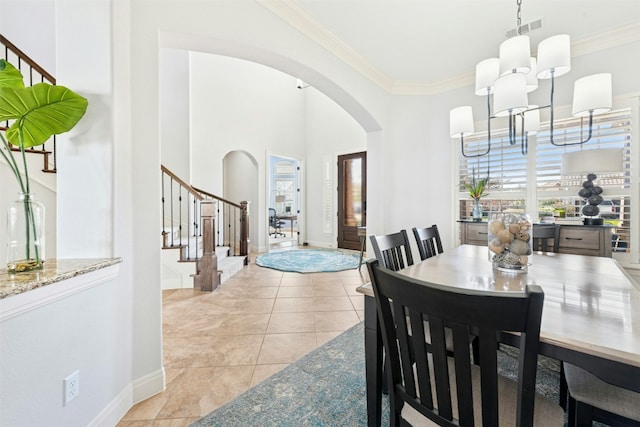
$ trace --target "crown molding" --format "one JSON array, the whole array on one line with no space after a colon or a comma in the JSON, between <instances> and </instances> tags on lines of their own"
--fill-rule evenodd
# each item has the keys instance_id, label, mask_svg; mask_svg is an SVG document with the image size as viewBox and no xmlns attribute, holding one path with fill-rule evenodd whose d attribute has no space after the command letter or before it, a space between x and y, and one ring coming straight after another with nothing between
<instances>
[{"instance_id":1,"label":"crown molding","mask_svg":"<svg viewBox=\"0 0 640 427\"><path fill-rule=\"evenodd\" d=\"M473 85L475 82L475 71L452 77L440 80L432 83L422 82L398 81L393 84L392 89L390 93L394 95L435 95L459 88Z\"/></svg>"},{"instance_id":2,"label":"crown molding","mask_svg":"<svg viewBox=\"0 0 640 427\"><path fill-rule=\"evenodd\" d=\"M574 57L585 55L612 48L626 44L640 41L640 19L628 24L609 31L603 32L584 38L575 41L572 45L572 52Z\"/></svg>"},{"instance_id":3,"label":"crown molding","mask_svg":"<svg viewBox=\"0 0 640 427\"><path fill-rule=\"evenodd\" d=\"M342 40L319 23L293 0L255 0L261 5L279 17L284 21L309 38L390 94L395 95L434 95L474 84L474 71L433 82L405 81L393 81L390 77L370 63ZM577 40L572 42L572 56L576 57L593 53L629 43L640 41L640 19L621 27Z\"/></svg>"},{"instance_id":4,"label":"crown molding","mask_svg":"<svg viewBox=\"0 0 640 427\"><path fill-rule=\"evenodd\" d=\"M317 43L345 63L353 68L386 91L391 92L393 82L391 78L368 62L353 49L338 37L316 21L305 11L292 0L257 0L255 1L279 17L288 24L309 38Z\"/></svg>"}]
</instances>

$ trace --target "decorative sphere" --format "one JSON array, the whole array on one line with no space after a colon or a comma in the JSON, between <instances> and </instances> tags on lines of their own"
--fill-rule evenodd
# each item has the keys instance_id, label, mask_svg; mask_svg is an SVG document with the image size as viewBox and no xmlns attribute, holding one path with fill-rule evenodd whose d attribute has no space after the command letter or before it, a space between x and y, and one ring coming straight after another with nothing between
<instances>
[{"instance_id":1,"label":"decorative sphere","mask_svg":"<svg viewBox=\"0 0 640 427\"><path fill-rule=\"evenodd\" d=\"M596 179L598 177L595 174L591 173L587 175L587 180L592 181Z\"/></svg>"},{"instance_id":2,"label":"decorative sphere","mask_svg":"<svg viewBox=\"0 0 640 427\"><path fill-rule=\"evenodd\" d=\"M582 185L583 187L588 189L592 188L594 184L593 183L592 181L586 180L588 181L584 181Z\"/></svg>"},{"instance_id":3,"label":"decorative sphere","mask_svg":"<svg viewBox=\"0 0 640 427\"><path fill-rule=\"evenodd\" d=\"M594 194L601 194L603 191L603 189L599 186L594 185L591 189L591 192Z\"/></svg>"},{"instance_id":4,"label":"decorative sphere","mask_svg":"<svg viewBox=\"0 0 640 427\"><path fill-rule=\"evenodd\" d=\"M592 190L588 188L582 188L578 191L578 195L583 198L587 198L591 196L592 194Z\"/></svg>"},{"instance_id":5,"label":"decorative sphere","mask_svg":"<svg viewBox=\"0 0 640 427\"><path fill-rule=\"evenodd\" d=\"M497 235L499 231L500 231L506 228L503 222L499 221L492 221L490 224L490 234L495 235Z\"/></svg>"},{"instance_id":6,"label":"decorative sphere","mask_svg":"<svg viewBox=\"0 0 640 427\"><path fill-rule=\"evenodd\" d=\"M512 254L519 255L529 255L530 253L530 249L528 243L525 242L521 240L513 240L509 245L509 250Z\"/></svg>"},{"instance_id":7,"label":"decorative sphere","mask_svg":"<svg viewBox=\"0 0 640 427\"><path fill-rule=\"evenodd\" d=\"M599 209L597 205L592 205L590 204L583 207L583 214L587 216L595 216L599 213Z\"/></svg>"},{"instance_id":8,"label":"decorative sphere","mask_svg":"<svg viewBox=\"0 0 640 427\"><path fill-rule=\"evenodd\" d=\"M493 239L488 245L489 249L493 252L497 254L504 252L505 247L499 239Z\"/></svg>"},{"instance_id":9,"label":"decorative sphere","mask_svg":"<svg viewBox=\"0 0 640 427\"><path fill-rule=\"evenodd\" d=\"M588 198L588 203L591 205L598 205L603 202L603 197L598 194L594 194Z\"/></svg>"},{"instance_id":10,"label":"decorative sphere","mask_svg":"<svg viewBox=\"0 0 640 427\"><path fill-rule=\"evenodd\" d=\"M500 230L497 234L497 238L504 244L512 242L514 238L514 234L510 233L508 229L502 229L504 230Z\"/></svg>"}]
</instances>

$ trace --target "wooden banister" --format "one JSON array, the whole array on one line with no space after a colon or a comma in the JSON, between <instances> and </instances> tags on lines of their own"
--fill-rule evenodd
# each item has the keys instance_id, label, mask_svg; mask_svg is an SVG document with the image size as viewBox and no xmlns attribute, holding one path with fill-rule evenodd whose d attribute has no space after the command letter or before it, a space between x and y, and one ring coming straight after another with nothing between
<instances>
[{"instance_id":1,"label":"wooden banister","mask_svg":"<svg viewBox=\"0 0 640 427\"><path fill-rule=\"evenodd\" d=\"M197 273L194 277L194 286L204 291L214 290L219 284L219 271L217 271L217 257L213 248L217 246L228 247L232 255L245 257L244 261L246 266L248 251L248 202L235 203L190 185L165 166L161 164L162 180L162 248L179 248L181 252L181 261L195 261Z\"/></svg>"},{"instance_id":2,"label":"wooden banister","mask_svg":"<svg viewBox=\"0 0 640 427\"><path fill-rule=\"evenodd\" d=\"M165 173L191 194L198 200L202 200L205 198L201 194L190 185L180 178L178 176L163 165L161 165L161 170Z\"/></svg>"},{"instance_id":3,"label":"wooden banister","mask_svg":"<svg viewBox=\"0 0 640 427\"><path fill-rule=\"evenodd\" d=\"M23 69L23 63L28 69L28 86L33 86L34 84L46 81L52 85L56 85L56 78L52 75L1 34L0 35L0 44L4 46L4 59L11 62L9 56L10 51L15 57L18 63L11 63L25 76ZM56 136L54 135L50 140L38 147L33 147L25 149L25 153L33 153L43 155L43 162L44 166L42 171L46 173L57 173L56 144ZM20 151L19 147L12 145L11 151ZM39 81L34 81L34 72L40 76ZM6 131L8 124L0 127L0 131Z\"/></svg>"},{"instance_id":4,"label":"wooden banister","mask_svg":"<svg viewBox=\"0 0 640 427\"><path fill-rule=\"evenodd\" d=\"M210 198L226 203L235 207L239 208L243 207L241 205L223 198L219 196L214 195L204 190L202 190L196 187L192 186L193 189L199 193Z\"/></svg>"},{"instance_id":5,"label":"wooden banister","mask_svg":"<svg viewBox=\"0 0 640 427\"><path fill-rule=\"evenodd\" d=\"M7 50L11 51L18 57L19 61L25 62L51 84L56 85L56 78L45 70L27 55L22 51L18 48L1 34L0 35L0 41L5 47L5 57L7 57Z\"/></svg>"}]
</instances>

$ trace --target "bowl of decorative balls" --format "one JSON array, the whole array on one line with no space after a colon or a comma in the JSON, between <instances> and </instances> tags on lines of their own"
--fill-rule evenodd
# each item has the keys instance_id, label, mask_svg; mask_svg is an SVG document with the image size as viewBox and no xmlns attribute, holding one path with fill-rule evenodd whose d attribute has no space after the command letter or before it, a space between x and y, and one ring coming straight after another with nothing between
<instances>
[{"instance_id":1,"label":"bowl of decorative balls","mask_svg":"<svg viewBox=\"0 0 640 427\"><path fill-rule=\"evenodd\" d=\"M526 272L530 263L530 256L532 253L532 224L528 215L524 214L496 213L491 213L488 225L488 237L489 259L492 263L493 267L502 271L515 272Z\"/></svg>"}]
</instances>

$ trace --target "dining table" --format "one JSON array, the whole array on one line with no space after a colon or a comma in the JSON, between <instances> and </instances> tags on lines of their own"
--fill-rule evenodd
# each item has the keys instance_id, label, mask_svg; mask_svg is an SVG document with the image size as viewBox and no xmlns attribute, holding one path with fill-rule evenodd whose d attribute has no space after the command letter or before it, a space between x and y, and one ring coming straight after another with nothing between
<instances>
[{"instance_id":1,"label":"dining table","mask_svg":"<svg viewBox=\"0 0 640 427\"><path fill-rule=\"evenodd\" d=\"M403 269L399 273L418 280L452 287L486 291L487 293L523 291L527 285L539 285L545 293L541 325L539 354L582 367L607 382L640 393L640 287L613 258L558 253L536 252L530 256L528 270L520 273L492 268L487 247L462 245ZM378 427L381 420L383 346L378 323L374 293L370 282L357 288L364 298L365 345L368 425Z\"/></svg>"}]
</instances>

